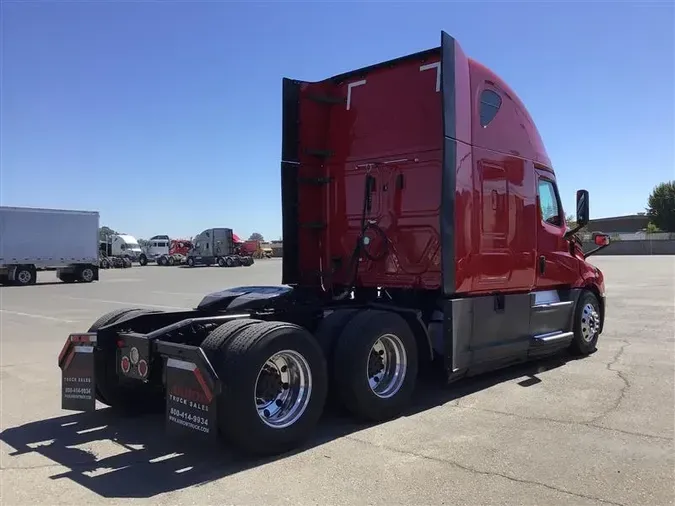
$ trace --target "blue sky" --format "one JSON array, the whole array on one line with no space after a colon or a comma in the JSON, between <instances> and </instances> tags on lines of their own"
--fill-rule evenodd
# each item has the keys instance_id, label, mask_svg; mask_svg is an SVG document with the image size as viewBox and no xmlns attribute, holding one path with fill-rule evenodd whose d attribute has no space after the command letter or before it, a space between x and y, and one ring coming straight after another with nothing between
<instances>
[{"instance_id":1,"label":"blue sky","mask_svg":"<svg viewBox=\"0 0 675 506\"><path fill-rule=\"evenodd\" d=\"M281 235L279 176L281 77L315 80L437 45L443 29L457 38L467 54L488 66L506 80L524 101L539 128L555 167L567 213L573 211L574 191L581 186L591 191L591 213L594 218L643 211L649 191L659 182L674 178L675 54L673 3L542 3L357 3L101 2L2 1L2 96L0 198L1 204L100 210L102 224L144 238L158 233L189 237L208 227L229 226L244 237L257 230L271 240Z\"/></svg>"}]
</instances>

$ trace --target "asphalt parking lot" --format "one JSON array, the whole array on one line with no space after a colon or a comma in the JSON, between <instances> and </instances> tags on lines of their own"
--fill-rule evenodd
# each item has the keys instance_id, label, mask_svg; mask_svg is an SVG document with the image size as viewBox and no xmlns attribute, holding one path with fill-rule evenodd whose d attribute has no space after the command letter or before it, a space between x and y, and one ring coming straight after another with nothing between
<instances>
[{"instance_id":1,"label":"asphalt parking lot","mask_svg":"<svg viewBox=\"0 0 675 506\"><path fill-rule=\"evenodd\" d=\"M205 293L233 285L279 283L280 260L258 261L253 267L190 269L152 266L102 271L101 281L88 285L63 285L49 272L39 274L39 286L0 288L0 379L1 383L0 502L4 505L121 503L138 502L172 504L361 504L666 505L674 503L675 257L594 257L593 262L605 271L609 306L606 328L596 353L579 361L565 355L446 386L424 383L409 415L379 426L358 425L338 414L327 414L311 442L303 449L281 458L252 461L236 457L223 447L204 448L165 437L162 415L124 419L113 416L105 408L88 415L60 411L60 376L56 358L68 333L85 330L102 313L125 306L145 306L168 310L193 307Z\"/></svg>"}]
</instances>

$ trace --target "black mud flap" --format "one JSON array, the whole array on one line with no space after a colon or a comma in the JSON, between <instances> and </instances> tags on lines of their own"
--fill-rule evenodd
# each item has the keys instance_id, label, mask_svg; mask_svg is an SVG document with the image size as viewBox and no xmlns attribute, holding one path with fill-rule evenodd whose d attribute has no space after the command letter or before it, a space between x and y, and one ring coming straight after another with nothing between
<instances>
[{"instance_id":1,"label":"black mud flap","mask_svg":"<svg viewBox=\"0 0 675 506\"><path fill-rule=\"evenodd\" d=\"M218 434L217 415L217 405L220 388L220 383L216 373L202 349L199 347L158 341L157 348L165 359L166 387L166 429L169 434L175 436L197 436L207 439L216 438Z\"/></svg>"},{"instance_id":2,"label":"black mud flap","mask_svg":"<svg viewBox=\"0 0 675 506\"><path fill-rule=\"evenodd\" d=\"M94 411L96 407L95 380L94 350L96 343L96 333L85 333L81 334L70 334L59 356L59 366L62 371L62 394L61 407L66 410L83 411Z\"/></svg>"}]
</instances>

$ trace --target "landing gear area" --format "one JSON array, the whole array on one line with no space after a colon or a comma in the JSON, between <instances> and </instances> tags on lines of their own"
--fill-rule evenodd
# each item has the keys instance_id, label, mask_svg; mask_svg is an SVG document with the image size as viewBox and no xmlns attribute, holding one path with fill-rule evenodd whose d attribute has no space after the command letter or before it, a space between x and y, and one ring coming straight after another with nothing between
<instances>
[{"instance_id":1,"label":"landing gear area","mask_svg":"<svg viewBox=\"0 0 675 506\"><path fill-rule=\"evenodd\" d=\"M121 412L164 411L167 433L205 439L220 438L250 455L279 454L299 446L311 435L330 397L358 420L378 423L399 416L409 407L422 364L444 363L449 379L470 374L476 363L469 360L454 371L432 342L426 328L410 309L380 304L328 307L305 293L296 294L288 287L238 287L206 296L195 311L165 312L134 308L116 310L100 317L86 333L70 335L58 360L62 373L62 409L85 411L95 410L95 399ZM569 319L561 313L561 320L574 321L574 329L533 336L513 356L504 358L502 366L567 349L582 356L593 352L602 326L603 305L591 291L582 291L568 304L555 306L568 309ZM456 348L446 337L446 351ZM535 304L531 311L540 311L541 304Z\"/></svg>"}]
</instances>

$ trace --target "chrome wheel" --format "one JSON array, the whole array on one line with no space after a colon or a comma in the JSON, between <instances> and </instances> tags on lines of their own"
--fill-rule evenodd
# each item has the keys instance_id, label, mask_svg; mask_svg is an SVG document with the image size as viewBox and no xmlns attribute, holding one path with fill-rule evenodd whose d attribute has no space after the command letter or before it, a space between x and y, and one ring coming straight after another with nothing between
<instances>
[{"instance_id":1,"label":"chrome wheel","mask_svg":"<svg viewBox=\"0 0 675 506\"><path fill-rule=\"evenodd\" d=\"M405 379L408 364L406 349L402 342L396 335L390 334L386 334L377 339L371 348L367 363L367 373L369 385L373 393L381 398L388 398L394 396L400 389Z\"/></svg>"},{"instance_id":2,"label":"chrome wheel","mask_svg":"<svg viewBox=\"0 0 675 506\"><path fill-rule=\"evenodd\" d=\"M265 424L276 429L281 429L289 426L296 422L303 414L309 402L312 391L312 376L308 361L298 352L291 350L285 350L277 353L267 360L259 372L255 387L255 401L258 415Z\"/></svg>"},{"instance_id":3,"label":"chrome wheel","mask_svg":"<svg viewBox=\"0 0 675 506\"><path fill-rule=\"evenodd\" d=\"M587 342L591 342L599 330L599 323L600 319L597 311L594 305L588 302L583 308L581 316L581 323L580 328L583 339Z\"/></svg>"}]
</instances>

